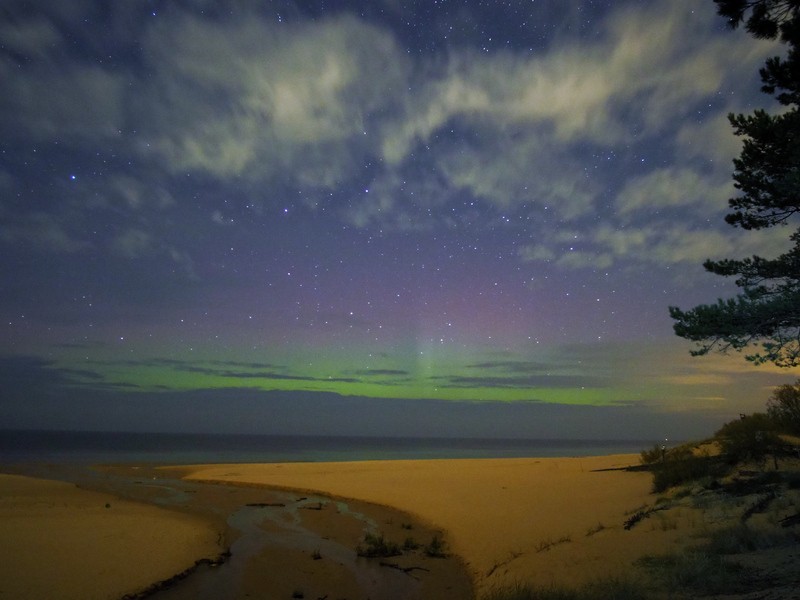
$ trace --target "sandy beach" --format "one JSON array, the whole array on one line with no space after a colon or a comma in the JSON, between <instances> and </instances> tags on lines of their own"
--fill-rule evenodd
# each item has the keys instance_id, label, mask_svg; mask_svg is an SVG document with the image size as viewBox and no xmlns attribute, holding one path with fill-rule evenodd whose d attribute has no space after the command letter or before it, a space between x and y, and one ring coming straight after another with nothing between
<instances>
[{"instance_id":1,"label":"sandy beach","mask_svg":"<svg viewBox=\"0 0 800 600\"><path fill-rule=\"evenodd\" d=\"M365 561L350 564L368 526L398 544L411 537L423 545L439 534L445 540L448 560L431 559L421 550L388 561L396 567L416 569L413 593L426 600L467 598L508 582L575 583L601 575L625 572L635 558L668 545L669 537L659 536L656 548L645 530L624 531L625 516L651 502L651 475L617 470L639 462L636 455L562 458L364 461L360 462L210 465L145 468L136 466L100 468L128 480L129 485L95 492L76 488L73 484L7 475L0 477L0 546L0 598L46 598L57 585L59 598L118 598L176 574L203 557L216 556L241 534L228 528L222 538L212 515L230 515L247 504L265 505L257 533L272 541L245 561L235 598L258 592L289 598L300 588L313 598L336 589L337 597L358 598L365 585L377 590L375 580L413 581L406 573L376 565L364 582ZM198 486L172 511L151 505L174 479L181 478ZM194 597L209 582L201 577L189 578L171 598ZM292 541L302 526L302 536L315 535L318 542ZM312 561L312 554L318 550L326 560ZM329 560L343 551L353 556ZM347 499L346 509L336 499Z\"/></svg>"},{"instance_id":2,"label":"sandy beach","mask_svg":"<svg viewBox=\"0 0 800 600\"><path fill-rule=\"evenodd\" d=\"M112 495L79 489L74 484L12 475L0 475L0 598L18 600L117 600L125 594L136 592L191 567L197 559L216 557L222 549L218 544L218 530L208 520L142 503L122 500Z\"/></svg>"},{"instance_id":3,"label":"sandy beach","mask_svg":"<svg viewBox=\"0 0 800 600\"><path fill-rule=\"evenodd\" d=\"M740 482L727 490L697 488L692 493L671 498L651 494L652 474L623 468L639 464L639 455L563 458L411 460L324 463L226 464L188 466L126 465L96 467L91 492L71 484L9 475L0 475L0 598L119 598L179 573L198 560L231 549L230 559L219 567L200 570L178 584L155 595L162 600L272 598L329 598L399 600L470 600L516 583L573 588L603 578L635 574L637 559L695 548L702 537L727 526L739 532L745 519L773 544L754 554L740 547L736 558L763 574L746 582L756 594L767 585L779 599L795 597L796 540L779 524L797 517L800 495L787 487L769 511L759 488L743 493ZM404 549L388 558L366 558L356 553L368 534L380 536ZM429 543L438 538L445 542L443 555L430 555ZM763 472L745 469L746 479Z\"/></svg>"},{"instance_id":4,"label":"sandy beach","mask_svg":"<svg viewBox=\"0 0 800 600\"><path fill-rule=\"evenodd\" d=\"M48 466L44 471L80 484L16 475L0 475L0 598L31 599L121 599L130 594L139 594L193 566L199 560L227 555L223 564L204 565L173 585L161 586L152 597L167 600L233 600L262 597L280 599L334 597L343 599L424 600L471 598L473 585L462 561L454 554L444 558L426 556L423 544L440 534L440 528L430 527L391 507L259 486L182 482L175 477L186 468L131 464L93 466L90 476L81 468ZM401 555L375 559L359 557L356 551L369 531L378 531L405 544ZM416 539L414 551L408 551L406 540Z\"/></svg>"},{"instance_id":5,"label":"sandy beach","mask_svg":"<svg viewBox=\"0 0 800 600\"><path fill-rule=\"evenodd\" d=\"M630 514L655 500L650 493L652 479L650 474L614 470L639 463L638 455L575 458L377 461L342 463L307 463L211 465L192 467L185 474L187 479L264 485L301 490L308 490L395 507L444 529L450 550L465 560L478 592L514 581L534 581L540 584L575 584L592 578L625 572L637 557L667 549L676 537L672 535L649 536L649 527L627 531L622 527Z\"/></svg>"}]
</instances>

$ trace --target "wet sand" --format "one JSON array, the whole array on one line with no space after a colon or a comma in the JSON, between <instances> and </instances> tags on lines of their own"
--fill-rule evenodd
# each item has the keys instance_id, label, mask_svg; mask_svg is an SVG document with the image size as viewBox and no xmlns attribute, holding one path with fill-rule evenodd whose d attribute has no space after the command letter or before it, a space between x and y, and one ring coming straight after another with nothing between
<instances>
[{"instance_id":1,"label":"wet sand","mask_svg":"<svg viewBox=\"0 0 800 600\"><path fill-rule=\"evenodd\" d=\"M676 537L668 532L654 537L646 527L628 531L622 526L632 513L651 502L651 474L618 470L639 463L638 454L579 458L374 461L343 463L308 463L209 465L181 469L187 479L280 487L285 489L308 490L397 508L444 530L452 552L464 558L479 594L493 587L519 581L573 585L599 577L625 573L637 557L670 549Z\"/></svg>"},{"instance_id":2,"label":"wet sand","mask_svg":"<svg viewBox=\"0 0 800 600\"><path fill-rule=\"evenodd\" d=\"M402 555L383 558L364 558L357 556L356 550L364 541L365 533L380 533L402 542L410 537L425 542L438 532L404 513L388 507L301 492L233 485L202 485L194 490L190 504L194 510L203 511L221 507L229 513L227 538L231 541L231 560L219 568L198 573L174 588L156 595L155 600L185 600L203 598L210 600L257 598L335 598L346 600L377 598L384 600L453 600L472 598L472 584L464 565L456 555L442 559L426 557L420 548Z\"/></svg>"},{"instance_id":3,"label":"wet sand","mask_svg":"<svg viewBox=\"0 0 800 600\"><path fill-rule=\"evenodd\" d=\"M175 584L146 597L158 600L226 600L250 598L319 598L403 600L471 599L472 581L459 557L435 558L426 556L423 545L441 532L396 509L351 500L251 486L205 484L175 480L176 470L145 466L99 466L89 474L72 467L47 472L98 491L75 488L75 484L6 475L0 477L0 492L2 496L0 536L4 562L0 575L0 598L119 598L145 589L184 570L198 559L230 549L231 555L225 563L214 567L202 566ZM366 533L380 533L401 543L412 539L417 548L402 555L382 558L357 557L356 550ZM185 550L182 560L169 561L171 554ZM185 533L176 527L176 523L190 526Z\"/></svg>"}]
</instances>

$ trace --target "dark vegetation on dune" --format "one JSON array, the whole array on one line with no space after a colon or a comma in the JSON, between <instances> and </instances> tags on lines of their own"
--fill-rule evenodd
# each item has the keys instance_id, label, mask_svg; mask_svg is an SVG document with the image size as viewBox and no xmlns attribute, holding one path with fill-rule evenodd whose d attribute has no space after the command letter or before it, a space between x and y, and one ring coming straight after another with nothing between
<instances>
[{"instance_id":1,"label":"dark vegetation on dune","mask_svg":"<svg viewBox=\"0 0 800 600\"><path fill-rule=\"evenodd\" d=\"M778 387L767 402L766 412L744 415L723 425L712 438L671 448L658 445L641 452L641 464L627 470L648 471L653 475L653 493L659 495L652 505L633 511L621 526L629 531L651 520L650 527L664 530L677 529L679 517L670 515L692 510L728 516L718 526L710 527L697 537L697 541L680 552L644 556L631 567L630 576L593 581L578 587L540 586L524 583L494 589L483 595L481 600L644 600L704 598L717 599L795 598L800 581L795 558L800 550L800 436L800 383Z\"/></svg>"}]
</instances>

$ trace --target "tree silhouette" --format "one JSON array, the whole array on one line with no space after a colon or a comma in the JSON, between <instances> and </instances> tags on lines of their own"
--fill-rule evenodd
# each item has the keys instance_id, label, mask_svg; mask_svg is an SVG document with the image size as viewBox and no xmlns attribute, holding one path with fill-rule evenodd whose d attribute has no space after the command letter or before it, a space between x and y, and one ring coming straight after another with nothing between
<instances>
[{"instance_id":1,"label":"tree silhouette","mask_svg":"<svg viewBox=\"0 0 800 600\"><path fill-rule=\"evenodd\" d=\"M775 389L768 401L767 406L767 414L785 431L796 435L800 435L800 378L794 385L790 384L785 384Z\"/></svg>"},{"instance_id":2,"label":"tree silhouette","mask_svg":"<svg viewBox=\"0 0 800 600\"><path fill-rule=\"evenodd\" d=\"M757 38L776 39L787 45L786 57L770 57L760 71L763 92L772 95L787 108L774 115L758 109L749 115L728 115L734 132L744 140L740 156L734 160L734 186L741 194L729 200L731 211L724 219L730 224L749 231L778 226L790 226L800 209L800 45L800 0L714 0L720 13L734 29L744 23L747 31ZM800 365L800 227L788 236L794 246L786 253L771 259L755 256L743 259L708 260L703 264L707 271L726 277L734 277L742 292L734 298L701 305L687 311L674 307L669 308L676 335L698 343L692 355L704 355L711 351L748 350L747 359L757 363L771 362L784 368Z\"/></svg>"}]
</instances>

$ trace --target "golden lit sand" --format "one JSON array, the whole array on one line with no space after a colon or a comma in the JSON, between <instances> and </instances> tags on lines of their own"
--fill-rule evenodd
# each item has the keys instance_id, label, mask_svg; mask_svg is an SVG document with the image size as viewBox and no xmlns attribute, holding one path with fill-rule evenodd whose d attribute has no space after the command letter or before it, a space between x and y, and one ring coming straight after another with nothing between
<instances>
[{"instance_id":1,"label":"golden lit sand","mask_svg":"<svg viewBox=\"0 0 800 600\"><path fill-rule=\"evenodd\" d=\"M626 532L622 526L631 513L654 500L650 493L652 477L647 473L610 470L639 463L638 454L580 458L367 461L363 462L211 465L192 467L188 479L246 483L314 491L395 507L445 529L451 550L466 560L479 591L509 582L530 581L541 584L576 584L596 577L624 573L640 555L665 551L675 539L668 531L652 537L644 526Z\"/></svg>"},{"instance_id":2,"label":"golden lit sand","mask_svg":"<svg viewBox=\"0 0 800 600\"><path fill-rule=\"evenodd\" d=\"M121 500L111 495L78 489L69 483L0 474L0 597L17 600L55 598L62 600L116 599L176 574L193 565L197 559L217 556L221 550L217 545L218 531L208 523L198 518L147 505Z\"/></svg>"},{"instance_id":3,"label":"golden lit sand","mask_svg":"<svg viewBox=\"0 0 800 600\"><path fill-rule=\"evenodd\" d=\"M651 494L651 473L621 470L639 462L636 454L585 458L388 461L333 463L247 464L165 467L110 467L120 480L129 479L126 497L155 502L154 490L167 489L174 477L229 484L193 486L183 514L118 498L108 493L86 491L69 484L0 474L0 598L119 598L183 571L199 558L217 556L220 526L227 541L231 534L218 517L247 506L266 506L272 515L257 526L273 541L240 564L239 597L288 597L302 590L307 597L358 597L398 569L413 573L418 596L427 600L471 599L470 584L459 560L431 558L424 553L425 544L443 530L449 551L466 561L478 599L488 590L517 582L574 587L593 579L630 573L635 577L650 576L634 564L639 557L685 550L725 528L738 527L765 499L757 485L747 497L701 486L659 498ZM781 545L745 555L741 549L736 557L764 573L762 582L746 580L775 592L774 598L794 598L796 546ZM412 537L423 549L369 564L353 556L342 562L341 548L353 549L364 542L365 523L399 545ZM747 526L782 543L792 537L784 521L797 518L798 495L786 492L768 514L755 514ZM745 466L717 485L741 486L765 473ZM188 598L206 590L208 580L201 576L184 580L177 597ZM142 479L164 479L164 485L139 485ZM407 597L402 593L371 593L372 597ZM350 499L346 505L310 494ZM362 571L347 566L352 558ZM304 543L291 538L299 530ZM296 490L288 494L276 488Z\"/></svg>"}]
</instances>

